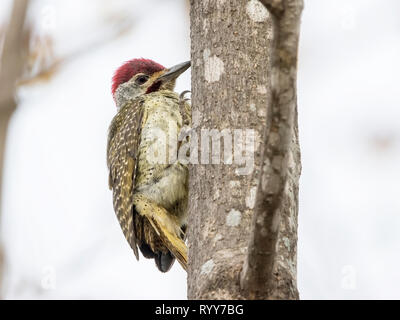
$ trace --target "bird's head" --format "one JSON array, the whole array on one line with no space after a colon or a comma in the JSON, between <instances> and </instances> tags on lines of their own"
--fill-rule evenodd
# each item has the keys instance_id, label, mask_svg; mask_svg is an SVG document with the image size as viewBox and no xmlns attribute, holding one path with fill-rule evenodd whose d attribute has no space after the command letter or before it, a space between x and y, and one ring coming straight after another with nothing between
<instances>
[{"instance_id":1,"label":"bird's head","mask_svg":"<svg viewBox=\"0 0 400 320\"><path fill-rule=\"evenodd\" d=\"M112 79L112 93L117 106L120 107L128 100L140 95L146 94L160 90L173 90L175 86L175 81L177 77L190 67L190 61L182 63L170 68L166 68L159 64L149 59L131 59L117 69Z\"/></svg>"}]
</instances>

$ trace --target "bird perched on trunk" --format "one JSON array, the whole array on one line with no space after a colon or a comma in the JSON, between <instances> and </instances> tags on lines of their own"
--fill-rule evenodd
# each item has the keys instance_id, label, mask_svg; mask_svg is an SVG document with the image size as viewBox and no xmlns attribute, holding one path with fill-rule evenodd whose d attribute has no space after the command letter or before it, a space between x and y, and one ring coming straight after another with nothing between
<instances>
[{"instance_id":1,"label":"bird perched on trunk","mask_svg":"<svg viewBox=\"0 0 400 320\"><path fill-rule=\"evenodd\" d=\"M113 203L115 212L123 232L138 260L138 247L145 258L153 258L159 270L167 273L176 258L186 271L187 264L187 248L184 242L186 227L186 214L188 190L188 168L177 159L177 150L178 134L191 115L189 104L174 92L175 82L178 76L190 67L190 62L186 62L167 69L152 60L144 59L133 59L122 65L115 73L112 83L112 92L118 111L110 124L107 147L107 162L109 170L109 185L113 192Z\"/></svg>"}]
</instances>

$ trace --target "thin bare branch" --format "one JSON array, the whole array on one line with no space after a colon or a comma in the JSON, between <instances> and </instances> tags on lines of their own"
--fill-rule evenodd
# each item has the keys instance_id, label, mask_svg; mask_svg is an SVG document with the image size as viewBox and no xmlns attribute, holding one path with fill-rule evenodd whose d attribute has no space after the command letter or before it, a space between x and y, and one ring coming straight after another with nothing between
<instances>
[{"instance_id":1,"label":"thin bare branch","mask_svg":"<svg viewBox=\"0 0 400 320\"><path fill-rule=\"evenodd\" d=\"M21 74L23 69L23 61L27 53L25 49L26 49L28 41L27 40L27 34L24 28L25 18L28 2L28 0L15 0L14 2L10 21L6 31L0 65L0 110L8 109L15 104L14 102L15 83Z\"/></svg>"},{"instance_id":2,"label":"thin bare branch","mask_svg":"<svg viewBox=\"0 0 400 320\"><path fill-rule=\"evenodd\" d=\"M97 35L87 41L84 46L77 48L73 51L67 54L62 57L54 59L51 63L40 69L35 73L26 75L20 78L17 83L19 85L27 85L41 81L47 80L63 65L79 57L83 54L91 50L96 50L96 49L117 39L121 36L128 32L132 28L133 24L130 18L125 18L118 21L117 25L114 25L103 33L101 33L101 38Z\"/></svg>"},{"instance_id":3,"label":"thin bare branch","mask_svg":"<svg viewBox=\"0 0 400 320\"><path fill-rule=\"evenodd\" d=\"M292 147L293 131L297 123L297 103L296 84L298 45L300 26L300 19L303 6L303 0L261 0L273 16L274 37L275 41L272 54L272 67L271 84L272 96L267 115L267 124L264 139L262 169L260 173L253 218L251 236L246 259L244 263L241 275L241 287L245 296L253 299L269 297L273 296L274 281L273 270L276 263L277 244L279 236L279 230L281 218L281 207L288 176L290 175L289 154Z\"/></svg>"},{"instance_id":4,"label":"thin bare branch","mask_svg":"<svg viewBox=\"0 0 400 320\"><path fill-rule=\"evenodd\" d=\"M12 114L16 108L15 93L15 87L17 79L21 76L25 60L27 55L28 42L28 34L24 28L25 20L29 0L14 0L11 17L5 33L3 48L0 59L0 207L1 205L2 183L3 177L2 175L8 124ZM4 257L2 248L0 246L0 288L1 286L1 280Z\"/></svg>"}]
</instances>

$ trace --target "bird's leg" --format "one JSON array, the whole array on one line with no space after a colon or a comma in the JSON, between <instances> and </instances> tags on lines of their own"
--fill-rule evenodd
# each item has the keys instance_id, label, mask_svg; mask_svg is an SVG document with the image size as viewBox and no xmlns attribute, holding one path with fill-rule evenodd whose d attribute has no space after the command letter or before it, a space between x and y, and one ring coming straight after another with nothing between
<instances>
[{"instance_id":1,"label":"bird's leg","mask_svg":"<svg viewBox=\"0 0 400 320\"><path fill-rule=\"evenodd\" d=\"M169 214L167 210L156 203L140 194L136 194L133 198L133 203L138 213L147 218L166 246L186 271L187 267L187 247L186 245L180 236L182 231L178 222L175 216Z\"/></svg>"},{"instance_id":2,"label":"bird's leg","mask_svg":"<svg viewBox=\"0 0 400 320\"><path fill-rule=\"evenodd\" d=\"M191 110L189 104L186 102L190 100L190 98L185 98L185 95L191 92L188 90L185 91L183 91L179 96L179 102L180 114L182 115L183 125L184 126L190 126L191 122Z\"/></svg>"}]
</instances>

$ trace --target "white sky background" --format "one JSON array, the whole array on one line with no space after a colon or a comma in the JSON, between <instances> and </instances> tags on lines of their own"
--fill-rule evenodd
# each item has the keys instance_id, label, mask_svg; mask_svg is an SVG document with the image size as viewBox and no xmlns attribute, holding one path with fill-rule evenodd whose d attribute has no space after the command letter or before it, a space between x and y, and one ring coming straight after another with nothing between
<instances>
[{"instance_id":1,"label":"white sky background","mask_svg":"<svg viewBox=\"0 0 400 320\"><path fill-rule=\"evenodd\" d=\"M107 34L107 21L122 14L134 22L131 31L113 41L95 48L63 65L50 82L23 88L19 93L20 104L10 126L5 170L2 236L7 252L4 294L7 299L103 299L186 299L186 276L177 263L168 274L159 273L151 260L136 261L123 236L112 208L111 193L108 189L105 153L108 124L116 112L110 92L110 80L114 71L122 62L135 57L151 58L167 67L188 60L190 56L189 19L185 2L176 0L118 1L91 0L55 1L36 0L30 14L39 30L54 37L56 55L61 56L93 39L100 39ZM298 273L299 290L303 299L399 298L400 200L397 183L400 179L400 97L398 93L400 66L400 3L396 0L306 0L302 28L299 73L299 117L303 167L300 192ZM178 79L177 92L190 88L190 71ZM10 0L0 4L0 21L5 21Z\"/></svg>"}]
</instances>

